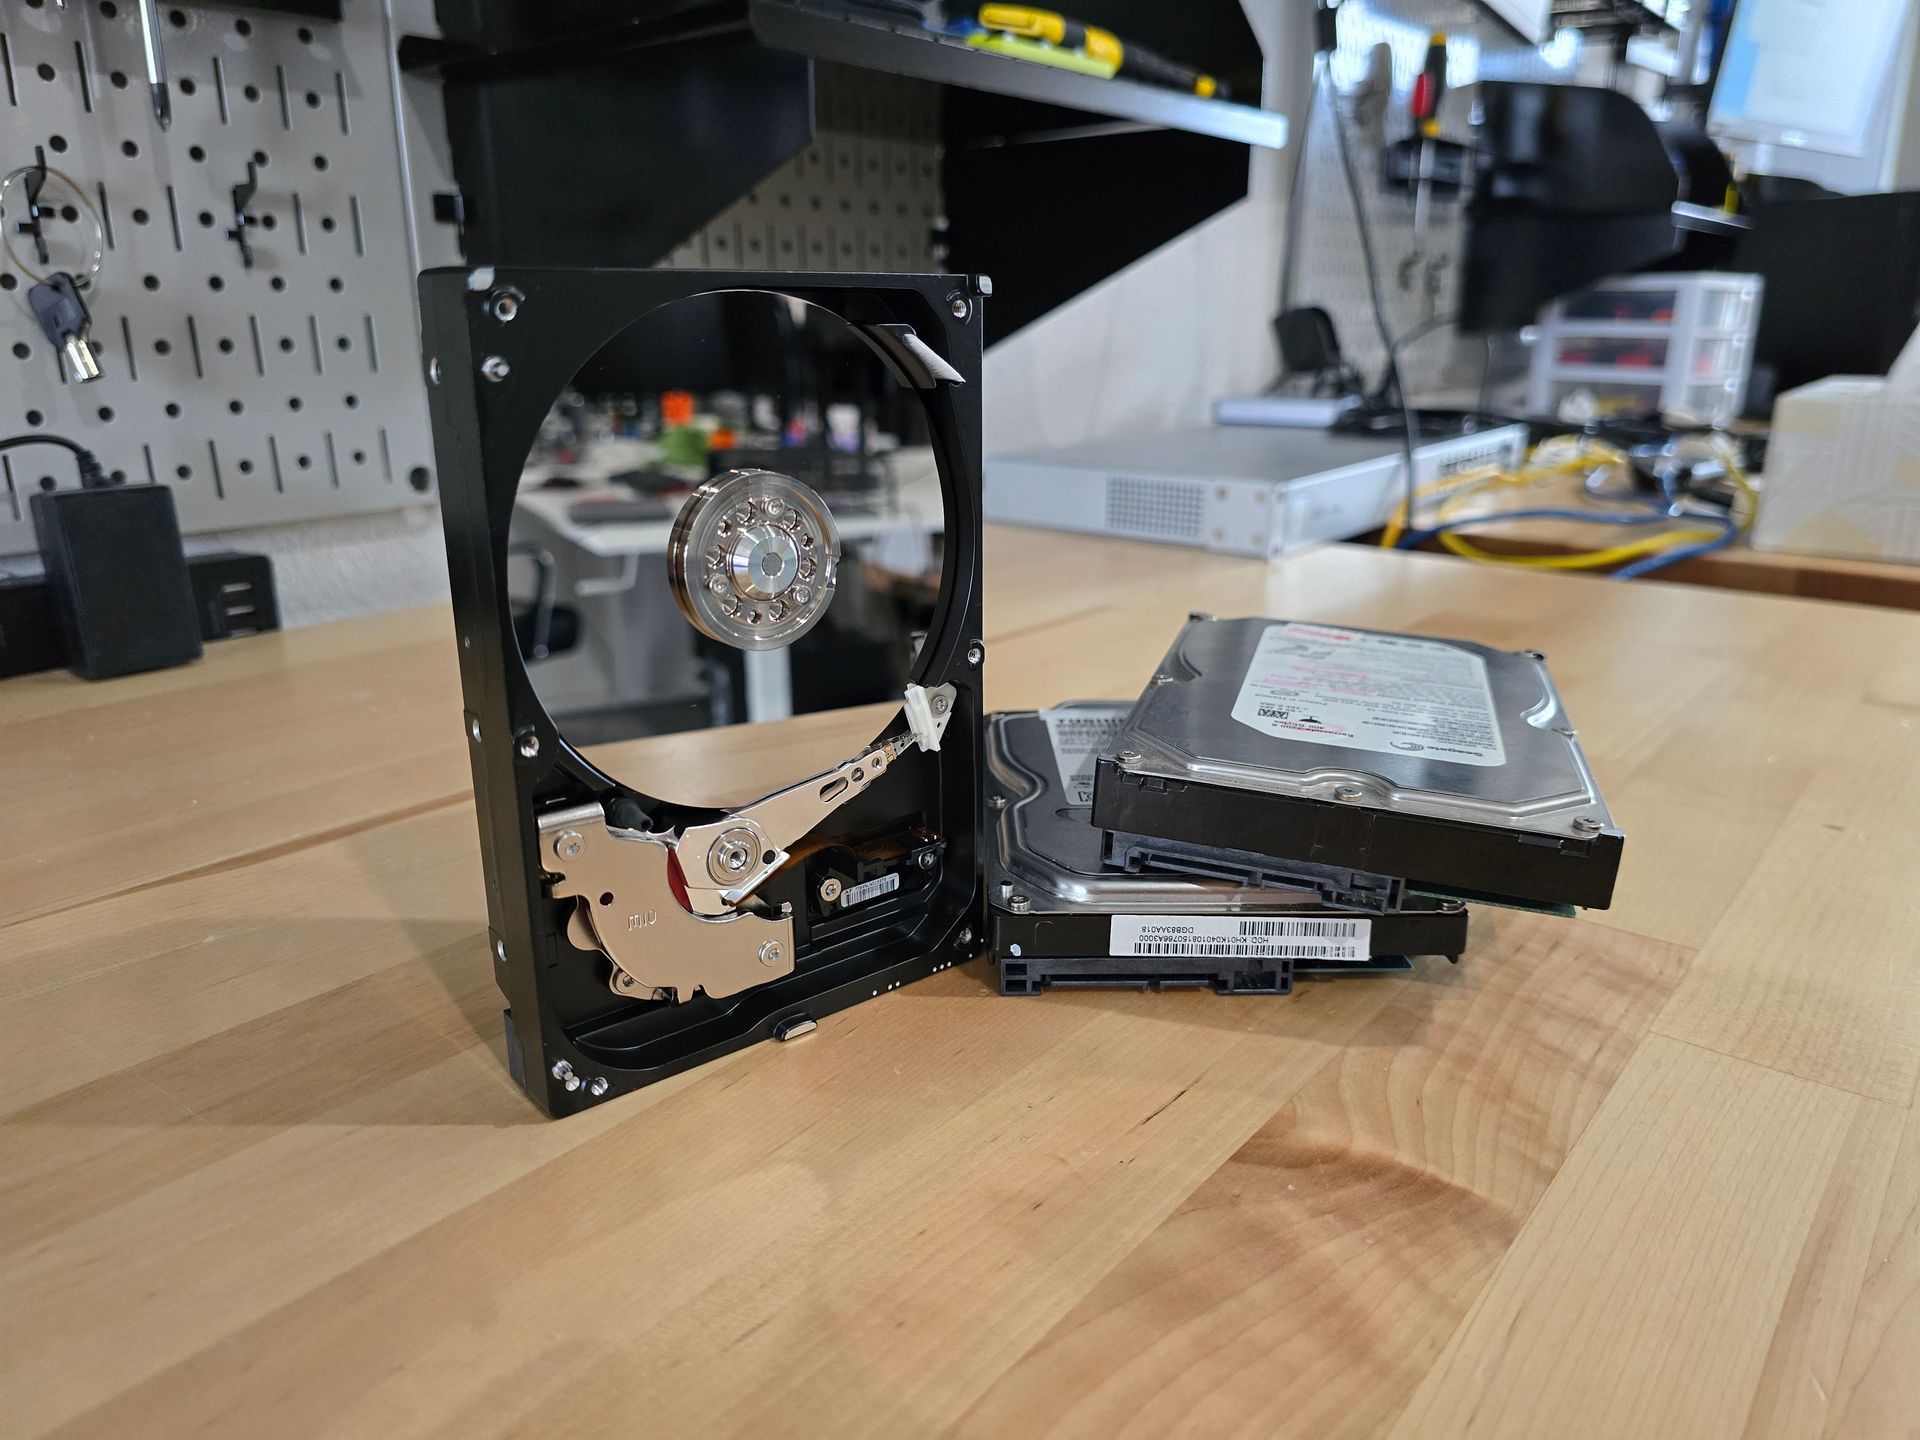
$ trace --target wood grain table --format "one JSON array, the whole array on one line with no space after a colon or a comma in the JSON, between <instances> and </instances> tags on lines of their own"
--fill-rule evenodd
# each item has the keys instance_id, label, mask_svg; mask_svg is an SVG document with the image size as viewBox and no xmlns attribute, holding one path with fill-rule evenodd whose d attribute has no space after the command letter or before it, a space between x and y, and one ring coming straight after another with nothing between
<instances>
[{"instance_id":1,"label":"wood grain table","mask_svg":"<svg viewBox=\"0 0 1920 1440\"><path fill-rule=\"evenodd\" d=\"M1920 610L1920 564L1755 549L1741 541L1725 549L1679 563L1661 573L1666 580L1756 592ZM1468 531L1465 537L1484 550L1505 554L1566 554L1621 542L1640 534L1564 520L1496 521ZM1566 475L1524 487L1512 486L1483 491L1461 501L1452 519L1495 518L1503 511L1527 508L1586 508L1579 477ZM1425 548L1445 553L1435 541Z\"/></svg>"},{"instance_id":2,"label":"wood grain table","mask_svg":"<svg viewBox=\"0 0 1920 1440\"><path fill-rule=\"evenodd\" d=\"M1915 1436L1920 1415L1920 615L1686 587L1529 575L1336 545L1269 567L1105 541L1000 530L989 541L988 684L997 708L1134 692L1192 607L1407 629L1546 650L1628 841L1617 905L1568 921L1480 908L1464 962L1423 961L1407 979L1306 984L1290 999L1082 992L1003 1000L976 962L830 1018L803 1044L761 1046L563 1123L542 1120L504 1075L447 614L408 612L217 645L193 668L95 685L47 675L0 684L0 1431L5 1437L948 1436Z\"/></svg>"}]
</instances>

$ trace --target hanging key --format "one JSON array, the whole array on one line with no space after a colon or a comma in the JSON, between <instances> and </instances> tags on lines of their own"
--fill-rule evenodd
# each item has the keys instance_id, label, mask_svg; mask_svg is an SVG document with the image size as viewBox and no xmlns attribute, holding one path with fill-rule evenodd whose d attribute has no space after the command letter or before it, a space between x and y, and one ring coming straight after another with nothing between
<instances>
[{"instance_id":1,"label":"hanging key","mask_svg":"<svg viewBox=\"0 0 1920 1440\"><path fill-rule=\"evenodd\" d=\"M27 294L28 304L46 336L60 354L66 374L78 384L99 379L101 372L89 342L91 317L73 277L65 272L55 272L46 280L31 287Z\"/></svg>"}]
</instances>

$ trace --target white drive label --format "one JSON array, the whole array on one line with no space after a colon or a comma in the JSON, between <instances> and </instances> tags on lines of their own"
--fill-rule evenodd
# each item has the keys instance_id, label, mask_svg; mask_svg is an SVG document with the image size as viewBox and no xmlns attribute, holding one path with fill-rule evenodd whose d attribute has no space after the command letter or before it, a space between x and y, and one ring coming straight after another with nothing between
<instances>
[{"instance_id":1,"label":"white drive label","mask_svg":"<svg viewBox=\"0 0 1920 1440\"><path fill-rule=\"evenodd\" d=\"M1124 705L1107 706L1078 706L1071 709L1046 709L1039 712L1047 728L1060 779L1062 803L1068 806L1088 806L1092 805L1095 764L1131 707Z\"/></svg>"},{"instance_id":2,"label":"white drive label","mask_svg":"<svg viewBox=\"0 0 1920 1440\"><path fill-rule=\"evenodd\" d=\"M1370 920L1353 918L1327 919L1164 915L1160 916L1113 916L1110 922L1110 953L1116 955L1251 959L1304 959L1340 962L1361 962L1370 958Z\"/></svg>"},{"instance_id":3,"label":"white drive label","mask_svg":"<svg viewBox=\"0 0 1920 1440\"><path fill-rule=\"evenodd\" d=\"M899 872L893 872L853 886L845 890L840 903L844 909L899 889L901 884Z\"/></svg>"},{"instance_id":4,"label":"white drive label","mask_svg":"<svg viewBox=\"0 0 1920 1440\"><path fill-rule=\"evenodd\" d=\"M1347 749L1419 755L1441 761L1479 766L1504 765L1505 755L1483 658L1449 644L1290 622L1269 626L1263 634L1231 711L1233 719L1265 733Z\"/></svg>"}]
</instances>

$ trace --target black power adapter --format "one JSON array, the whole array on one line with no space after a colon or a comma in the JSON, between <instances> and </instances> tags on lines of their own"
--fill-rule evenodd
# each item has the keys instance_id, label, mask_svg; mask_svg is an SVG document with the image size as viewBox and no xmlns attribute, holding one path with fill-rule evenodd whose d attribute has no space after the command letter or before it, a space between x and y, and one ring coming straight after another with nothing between
<instances>
[{"instance_id":1,"label":"black power adapter","mask_svg":"<svg viewBox=\"0 0 1920 1440\"><path fill-rule=\"evenodd\" d=\"M64 640L68 667L84 678L96 679L179 665L198 658L202 652L200 628L171 489L161 485L131 486L109 482L93 453L76 444L50 436L23 436L2 444L52 443L75 452L82 488L36 493L31 508L53 605Z\"/></svg>"}]
</instances>

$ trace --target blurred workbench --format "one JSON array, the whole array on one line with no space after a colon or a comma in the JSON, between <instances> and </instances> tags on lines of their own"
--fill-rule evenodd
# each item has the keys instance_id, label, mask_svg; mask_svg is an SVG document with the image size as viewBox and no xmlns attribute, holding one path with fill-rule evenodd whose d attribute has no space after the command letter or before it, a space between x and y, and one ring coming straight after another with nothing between
<instances>
[{"instance_id":1,"label":"blurred workbench","mask_svg":"<svg viewBox=\"0 0 1920 1440\"><path fill-rule=\"evenodd\" d=\"M988 558L988 701L1001 708L1134 693L1191 608L1414 630L1546 651L1629 842L1616 907L1571 921L1479 908L1464 962L1423 961L1407 980L1307 984L1289 1000L1096 992L1002 1000L974 963L831 1017L804 1043L759 1046L562 1123L542 1120L504 1074L448 614L432 608L223 643L195 667L94 685L50 675L0 683L0 1113L0 1430L8 1436L1164 1436L1911 1436L1920 1407L1920 826L1920 615L1703 589L1529 574L1337 545L1269 565L1064 535L993 530Z\"/></svg>"},{"instance_id":2,"label":"blurred workbench","mask_svg":"<svg viewBox=\"0 0 1920 1440\"><path fill-rule=\"evenodd\" d=\"M1726 549L1676 564L1660 574L1671 581L1749 591L1920 610L1920 564L1758 550L1739 540ZM1477 526L1464 536L1483 550L1504 554L1569 554L1622 540L1621 532L1571 521L1535 519ZM1497 516L1504 511L1538 507L1579 509L1587 505L1578 476L1562 476L1526 486L1500 486L1462 498L1448 516L1460 520ZM1436 540L1422 548L1445 553Z\"/></svg>"}]
</instances>

